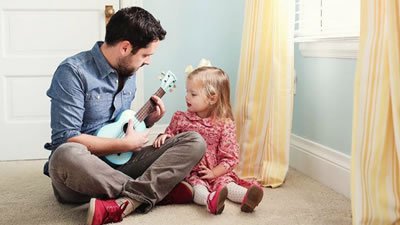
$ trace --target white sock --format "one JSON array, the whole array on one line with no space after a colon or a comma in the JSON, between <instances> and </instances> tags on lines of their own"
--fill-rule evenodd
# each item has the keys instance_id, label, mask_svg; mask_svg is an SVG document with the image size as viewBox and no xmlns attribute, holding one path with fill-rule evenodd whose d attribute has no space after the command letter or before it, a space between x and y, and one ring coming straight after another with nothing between
<instances>
[{"instance_id":1,"label":"white sock","mask_svg":"<svg viewBox=\"0 0 400 225\"><path fill-rule=\"evenodd\" d=\"M247 191L247 188L244 187L237 184L233 182L231 182L227 184L228 194L227 198L232 201L238 203L242 203L244 197Z\"/></svg>"},{"instance_id":2,"label":"white sock","mask_svg":"<svg viewBox=\"0 0 400 225\"><path fill-rule=\"evenodd\" d=\"M207 205L207 198L210 193L206 187L202 185L195 185L194 187L193 185L194 195L193 201L198 204L201 205Z\"/></svg>"}]
</instances>

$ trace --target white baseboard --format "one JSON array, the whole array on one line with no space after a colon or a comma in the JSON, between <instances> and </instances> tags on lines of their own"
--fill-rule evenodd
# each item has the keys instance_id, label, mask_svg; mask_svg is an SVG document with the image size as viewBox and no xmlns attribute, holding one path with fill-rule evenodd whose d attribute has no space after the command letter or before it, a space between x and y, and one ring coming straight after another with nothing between
<instances>
[{"instance_id":1,"label":"white baseboard","mask_svg":"<svg viewBox=\"0 0 400 225\"><path fill-rule=\"evenodd\" d=\"M291 167L299 171L325 185L349 198L350 198L350 179L351 171L350 173L351 161L350 156L322 145L292 134L291 136L290 149L290 158L289 163Z\"/></svg>"}]
</instances>

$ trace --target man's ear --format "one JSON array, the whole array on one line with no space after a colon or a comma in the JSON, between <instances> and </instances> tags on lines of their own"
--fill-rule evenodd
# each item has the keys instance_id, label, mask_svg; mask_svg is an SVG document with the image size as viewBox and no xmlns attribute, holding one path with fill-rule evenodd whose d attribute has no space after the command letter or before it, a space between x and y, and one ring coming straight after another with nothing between
<instances>
[{"instance_id":1,"label":"man's ear","mask_svg":"<svg viewBox=\"0 0 400 225\"><path fill-rule=\"evenodd\" d=\"M132 49L132 46L129 41L123 40L125 41L121 41L119 45L120 53L125 56L131 53Z\"/></svg>"}]
</instances>

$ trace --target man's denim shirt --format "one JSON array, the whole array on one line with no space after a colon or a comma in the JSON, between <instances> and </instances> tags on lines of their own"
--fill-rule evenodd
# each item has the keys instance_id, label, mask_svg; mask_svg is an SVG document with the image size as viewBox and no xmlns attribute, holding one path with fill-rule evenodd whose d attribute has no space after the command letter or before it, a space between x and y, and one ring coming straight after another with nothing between
<instances>
[{"instance_id":1,"label":"man's denim shirt","mask_svg":"<svg viewBox=\"0 0 400 225\"><path fill-rule=\"evenodd\" d=\"M129 109L135 96L136 88L136 80L134 74L127 79L122 90L117 93L118 87L118 77L117 73L108 63L100 50L101 42L97 42L91 50L80 53L64 60L58 67L54 74L52 82L47 94L51 99L51 128L52 130L51 143L45 146L48 150L53 150L61 144L65 143L69 138L82 134L95 134L97 130L106 124L112 121L124 110Z\"/></svg>"}]
</instances>

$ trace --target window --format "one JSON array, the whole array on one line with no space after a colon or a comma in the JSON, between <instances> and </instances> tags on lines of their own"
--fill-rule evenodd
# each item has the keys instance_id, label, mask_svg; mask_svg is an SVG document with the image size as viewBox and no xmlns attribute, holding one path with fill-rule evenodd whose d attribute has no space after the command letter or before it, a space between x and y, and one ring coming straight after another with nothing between
<instances>
[{"instance_id":1,"label":"window","mask_svg":"<svg viewBox=\"0 0 400 225\"><path fill-rule=\"evenodd\" d=\"M296 4L295 41L299 43L299 48L304 56L324 57L357 58L360 24L360 0L296 0Z\"/></svg>"}]
</instances>

